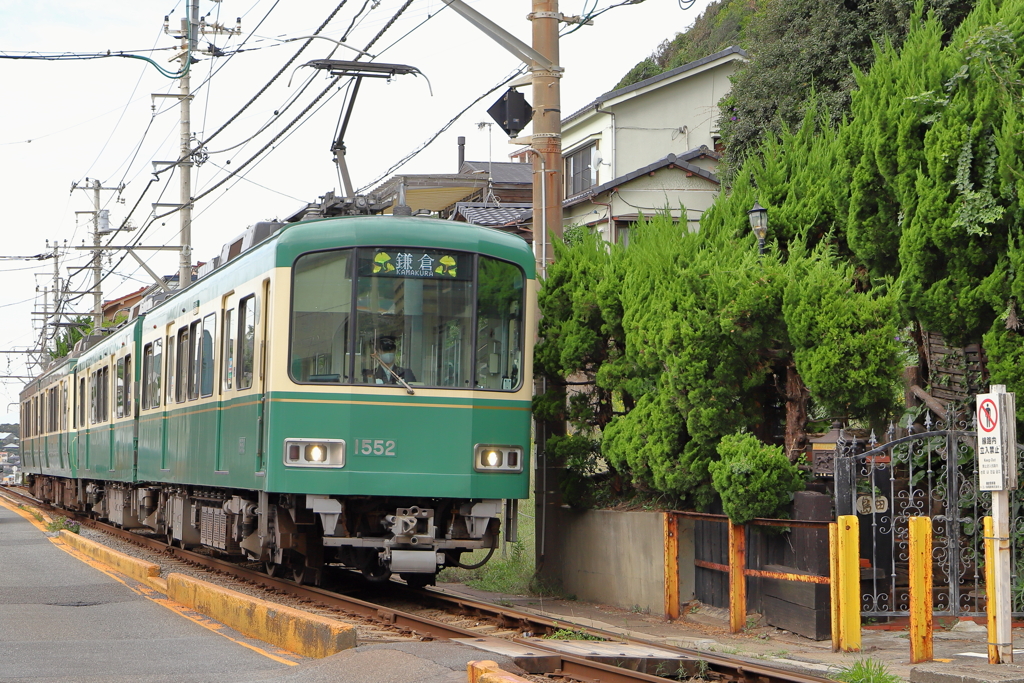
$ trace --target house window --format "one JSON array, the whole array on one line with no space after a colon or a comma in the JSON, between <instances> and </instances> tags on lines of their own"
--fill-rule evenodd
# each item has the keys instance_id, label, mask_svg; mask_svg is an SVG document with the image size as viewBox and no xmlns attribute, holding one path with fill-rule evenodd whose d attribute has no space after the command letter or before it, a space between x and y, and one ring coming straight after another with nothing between
<instances>
[{"instance_id":1,"label":"house window","mask_svg":"<svg viewBox=\"0 0 1024 683\"><path fill-rule=\"evenodd\" d=\"M564 174L566 186L566 196L573 196L591 187L596 184L596 169L592 163L596 148L596 144L592 144L564 157Z\"/></svg>"}]
</instances>

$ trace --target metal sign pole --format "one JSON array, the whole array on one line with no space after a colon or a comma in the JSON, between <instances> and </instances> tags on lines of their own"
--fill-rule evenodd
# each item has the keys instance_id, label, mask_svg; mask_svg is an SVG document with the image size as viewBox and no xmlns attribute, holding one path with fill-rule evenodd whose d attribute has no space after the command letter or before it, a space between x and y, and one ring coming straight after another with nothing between
<instances>
[{"instance_id":1,"label":"metal sign pole","mask_svg":"<svg viewBox=\"0 0 1024 683\"><path fill-rule=\"evenodd\" d=\"M995 550L992 575L994 584L985 587L993 608L989 612L995 628L988 631L996 637L989 643L990 649L998 655L996 663L1013 663L1013 651L1011 623L1012 608L1011 575L1012 557L1010 539L1010 492L1017 484L1015 395L1006 393L1005 385L991 385L989 394L977 395L978 455L979 487L992 492L993 545Z\"/></svg>"}]
</instances>

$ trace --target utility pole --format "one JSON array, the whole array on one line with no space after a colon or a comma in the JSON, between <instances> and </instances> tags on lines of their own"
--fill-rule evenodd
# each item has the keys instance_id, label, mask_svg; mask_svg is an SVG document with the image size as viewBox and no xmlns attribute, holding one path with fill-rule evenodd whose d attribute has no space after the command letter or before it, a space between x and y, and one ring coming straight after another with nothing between
<instances>
[{"instance_id":1,"label":"utility pole","mask_svg":"<svg viewBox=\"0 0 1024 683\"><path fill-rule=\"evenodd\" d=\"M534 63L531 67L533 99L533 110L531 147L535 152L533 162L533 221L534 231L539 226L545 227L541 248L542 271L546 271L546 265L553 260L552 238L562 236L562 206L563 184L562 179L560 91L561 67L549 68ZM558 0L532 0L532 12L528 17L532 23L532 47L554 65L559 65L559 24L563 19L558 7Z\"/></svg>"},{"instance_id":2,"label":"utility pole","mask_svg":"<svg viewBox=\"0 0 1024 683\"><path fill-rule=\"evenodd\" d=\"M533 224L534 242L542 277L546 274L546 267L553 259L552 238L562 236L562 198L563 194L561 144L560 80L563 69L559 65L559 25L561 21L573 22L582 20L577 17L565 17L559 12L557 0L532 0L532 12L527 16L532 23L532 46L526 45L461 0L442 1L530 67L531 76L509 84L513 87L533 83L533 136L511 139L512 144L529 144L533 155ZM536 537L537 576L548 583L558 584L563 547L560 519L561 505L560 483L565 468L549 461L545 445L551 436L566 433L564 420L536 423L536 503L538 507ZM546 393L549 389L543 379L536 386L537 393ZM564 404L565 396L563 388L559 393Z\"/></svg>"},{"instance_id":3,"label":"utility pole","mask_svg":"<svg viewBox=\"0 0 1024 683\"><path fill-rule=\"evenodd\" d=\"M186 16L181 19L180 37L181 45L179 76L179 93L175 95L153 94L153 98L170 97L179 99L180 115L180 137L179 156L177 162L153 162L159 164L172 164L178 166L179 178L179 201L178 208L180 227L179 290L191 284L191 236L192 214L191 169L193 165L192 134L190 120L190 107L192 96L190 90L190 71L194 53L198 51L198 34L237 35L241 33L240 18L234 29L215 23L207 23L199 18L199 0L188 0ZM173 33L169 28L169 18L165 16L164 31L169 35ZM155 204L154 208L167 205Z\"/></svg>"},{"instance_id":4,"label":"utility pole","mask_svg":"<svg viewBox=\"0 0 1024 683\"><path fill-rule=\"evenodd\" d=\"M75 213L91 213L93 217L93 242L92 249L93 255L91 268L93 272L93 284L92 288L93 300L93 330L98 332L102 324L102 293L101 289L102 269L102 255L104 250L101 244L101 237L110 232L109 223L109 211L101 209L101 191L114 191L119 193L124 189L123 185L115 187L103 187L99 180L93 179L90 183L87 177L87 184L81 187L76 183L72 184L72 189L92 190L93 196L93 211Z\"/></svg>"}]
</instances>

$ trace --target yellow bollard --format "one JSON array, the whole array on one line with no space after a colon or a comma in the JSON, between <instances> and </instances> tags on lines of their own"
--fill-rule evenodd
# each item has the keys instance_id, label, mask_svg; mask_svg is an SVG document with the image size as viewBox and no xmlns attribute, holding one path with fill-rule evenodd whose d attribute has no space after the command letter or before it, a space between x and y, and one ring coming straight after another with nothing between
<instances>
[{"instance_id":1,"label":"yellow bollard","mask_svg":"<svg viewBox=\"0 0 1024 683\"><path fill-rule=\"evenodd\" d=\"M933 660L933 599L932 576L932 530L931 517L917 516L909 518L909 583L910 605L910 637L911 663L927 662Z\"/></svg>"},{"instance_id":2,"label":"yellow bollard","mask_svg":"<svg viewBox=\"0 0 1024 683\"><path fill-rule=\"evenodd\" d=\"M737 525L730 520L728 524L729 552L729 581L730 631L735 634L740 632L746 627L746 609L747 605L745 575L746 564L745 551L745 527L741 524Z\"/></svg>"},{"instance_id":3,"label":"yellow bollard","mask_svg":"<svg viewBox=\"0 0 1024 683\"><path fill-rule=\"evenodd\" d=\"M988 653L988 660L990 664L1001 664L997 642L995 606L995 568L996 556L994 522L992 516L985 516L983 521L985 572Z\"/></svg>"},{"instance_id":4,"label":"yellow bollard","mask_svg":"<svg viewBox=\"0 0 1024 683\"><path fill-rule=\"evenodd\" d=\"M860 591L859 520L855 515L838 517L838 564L840 604L839 613L841 623L840 632L840 649L848 652L861 650Z\"/></svg>"},{"instance_id":5,"label":"yellow bollard","mask_svg":"<svg viewBox=\"0 0 1024 683\"><path fill-rule=\"evenodd\" d=\"M841 649L841 620L840 611L841 601L839 587L839 565L838 542L838 525L834 522L829 524L830 583L830 608L832 649L837 652Z\"/></svg>"}]
</instances>

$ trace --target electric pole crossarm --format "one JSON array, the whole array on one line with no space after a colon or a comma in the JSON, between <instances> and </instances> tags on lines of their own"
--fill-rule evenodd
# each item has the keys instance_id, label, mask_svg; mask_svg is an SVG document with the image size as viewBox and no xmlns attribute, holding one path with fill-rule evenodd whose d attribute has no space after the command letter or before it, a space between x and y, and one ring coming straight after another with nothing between
<instances>
[{"instance_id":1,"label":"electric pole crossarm","mask_svg":"<svg viewBox=\"0 0 1024 683\"><path fill-rule=\"evenodd\" d=\"M514 36L486 17L467 5L461 0L441 0L447 5L526 64L549 71L562 71L561 67L554 63L530 46L524 43Z\"/></svg>"},{"instance_id":2,"label":"electric pole crossarm","mask_svg":"<svg viewBox=\"0 0 1024 683\"><path fill-rule=\"evenodd\" d=\"M171 292L170 288L165 283L164 279L159 276L137 255L133 249L129 249L128 252L139 264L154 280L161 288L164 292Z\"/></svg>"}]
</instances>

